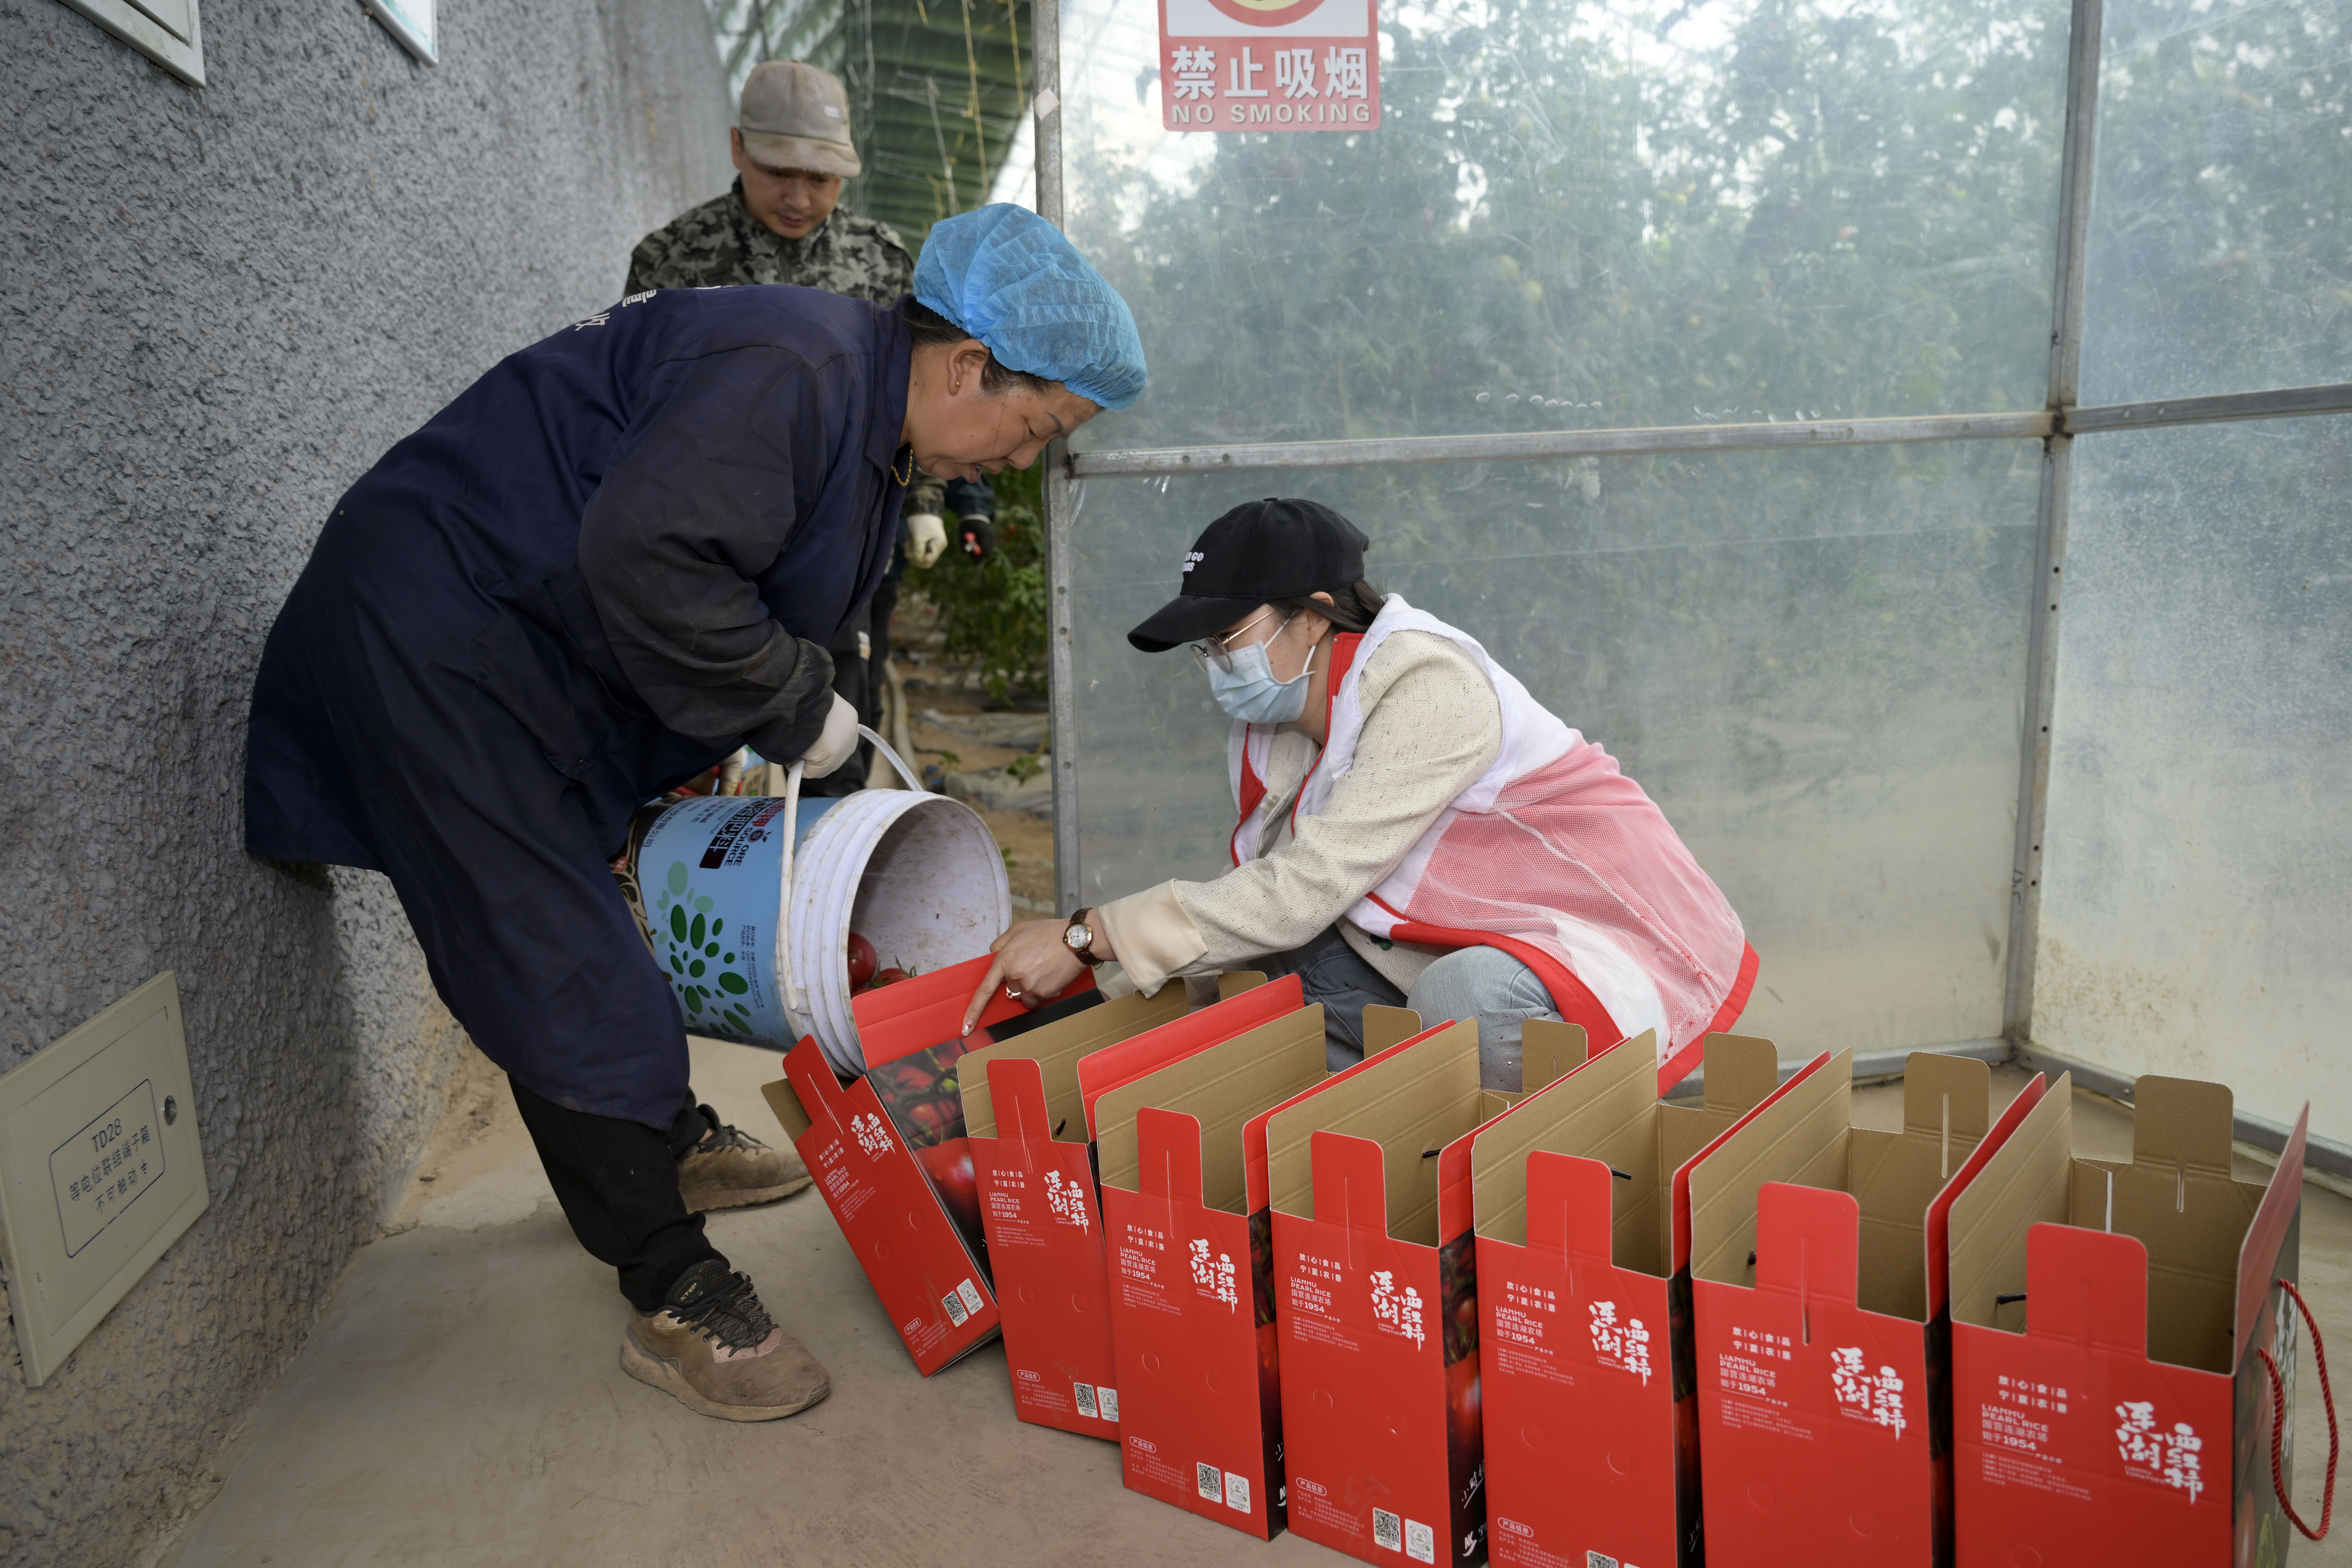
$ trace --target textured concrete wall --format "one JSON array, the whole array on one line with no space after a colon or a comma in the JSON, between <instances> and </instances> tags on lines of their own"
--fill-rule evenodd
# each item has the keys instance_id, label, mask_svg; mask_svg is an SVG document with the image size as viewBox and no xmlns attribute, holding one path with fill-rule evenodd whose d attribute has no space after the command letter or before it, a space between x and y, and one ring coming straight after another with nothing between
<instances>
[{"instance_id":1,"label":"textured concrete wall","mask_svg":"<svg viewBox=\"0 0 2352 1568\"><path fill-rule=\"evenodd\" d=\"M443 64L417 66L350 0L202 0L209 87L188 89L55 0L0 0L0 1062L5 1070L160 969L179 973L213 1206L44 1389L0 1370L0 1563L121 1563L205 1492L211 1455L300 1340L422 1149L459 1035L431 996L400 910L380 877L268 867L241 851L243 721L261 642L333 499L382 452L499 356L615 298L637 235L726 185L724 85L698 0L476 1L443 6Z\"/></svg>"}]
</instances>

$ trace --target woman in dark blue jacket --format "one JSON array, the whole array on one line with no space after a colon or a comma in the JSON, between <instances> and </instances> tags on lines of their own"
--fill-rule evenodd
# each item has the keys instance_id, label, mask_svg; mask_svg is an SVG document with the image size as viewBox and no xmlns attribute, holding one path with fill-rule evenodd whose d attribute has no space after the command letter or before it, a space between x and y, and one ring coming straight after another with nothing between
<instances>
[{"instance_id":1,"label":"woman in dark blue jacket","mask_svg":"<svg viewBox=\"0 0 2352 1568\"><path fill-rule=\"evenodd\" d=\"M1140 393L1143 360L1126 306L1050 224L999 205L933 227L910 295L893 308L783 285L640 293L504 360L364 476L337 505L268 638L254 693L247 779L247 846L257 855L382 870L394 882L442 997L478 1046L505 1070L568 1218L587 1250L614 1266L635 1312L622 1346L625 1367L706 1413L742 1420L788 1415L824 1396L825 1375L705 1237L679 1191L679 1163L700 1154L774 1182L781 1163L693 1104L679 1009L608 871L638 805L743 746L827 773L854 749L856 713L832 692L828 645L883 578L911 468L964 479L1033 462L1046 443Z\"/></svg>"}]
</instances>

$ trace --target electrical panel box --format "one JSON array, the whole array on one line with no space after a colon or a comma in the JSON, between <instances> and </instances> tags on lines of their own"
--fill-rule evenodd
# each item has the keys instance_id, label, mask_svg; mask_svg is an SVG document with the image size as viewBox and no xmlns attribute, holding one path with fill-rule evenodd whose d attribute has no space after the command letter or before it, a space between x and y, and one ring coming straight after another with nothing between
<instances>
[{"instance_id":1,"label":"electrical panel box","mask_svg":"<svg viewBox=\"0 0 2352 1568\"><path fill-rule=\"evenodd\" d=\"M0 1078L0 1242L26 1380L41 1384L208 1205L180 1002L174 974L166 971Z\"/></svg>"}]
</instances>

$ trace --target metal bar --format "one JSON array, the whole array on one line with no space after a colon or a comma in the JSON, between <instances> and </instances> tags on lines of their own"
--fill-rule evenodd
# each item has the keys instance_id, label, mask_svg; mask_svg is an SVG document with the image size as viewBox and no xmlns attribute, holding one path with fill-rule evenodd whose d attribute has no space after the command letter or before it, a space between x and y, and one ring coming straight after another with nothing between
<instances>
[{"instance_id":1,"label":"metal bar","mask_svg":"<svg viewBox=\"0 0 2352 1568\"><path fill-rule=\"evenodd\" d=\"M2352 412L2352 382L2062 410L2063 432L2072 435L2219 422Z\"/></svg>"},{"instance_id":2,"label":"metal bar","mask_svg":"<svg viewBox=\"0 0 2352 1568\"><path fill-rule=\"evenodd\" d=\"M2029 605L2026 698L2013 857L2011 902L2003 1006L2003 1036L2021 1050L2030 1041L2038 942L2038 923L2055 688L2059 607L2071 498L2073 439L2057 436L2045 444L2032 587L2037 598Z\"/></svg>"},{"instance_id":3,"label":"metal bar","mask_svg":"<svg viewBox=\"0 0 2352 1568\"><path fill-rule=\"evenodd\" d=\"M1080 905L1079 825L1076 770L1078 750L1072 613L1072 481L1063 443L1055 442L1045 456L1043 490L1049 585L1048 666L1056 901L1064 913ZM1034 86L1035 204L1038 214L1059 227L1064 222L1058 0L1034 0L1031 47Z\"/></svg>"},{"instance_id":4,"label":"metal bar","mask_svg":"<svg viewBox=\"0 0 2352 1568\"><path fill-rule=\"evenodd\" d=\"M2095 165L2103 0L2074 0L2070 27L2067 91L2051 339L2049 407L2057 426L2047 442L2038 510L2035 564L2029 602L2026 687L2012 867L2012 891L2003 1005L2003 1034L2014 1048L2022 1049L2031 1039L2059 634L2059 616L2071 498L2073 440L2065 432L2078 395L2088 226Z\"/></svg>"},{"instance_id":5,"label":"metal bar","mask_svg":"<svg viewBox=\"0 0 2352 1568\"><path fill-rule=\"evenodd\" d=\"M1069 458L1072 477L1148 477L1280 469L1502 460L1530 460L1667 453L1824 447L1946 440L2047 438L2057 430L2055 415L2043 411L1825 421L1401 437L1087 452Z\"/></svg>"}]
</instances>

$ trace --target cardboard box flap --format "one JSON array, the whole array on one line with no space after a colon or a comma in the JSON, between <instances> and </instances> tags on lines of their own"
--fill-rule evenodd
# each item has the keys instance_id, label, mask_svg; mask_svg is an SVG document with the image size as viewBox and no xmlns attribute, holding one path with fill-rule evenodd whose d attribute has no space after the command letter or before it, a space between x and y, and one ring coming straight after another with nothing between
<instances>
[{"instance_id":1,"label":"cardboard box flap","mask_svg":"<svg viewBox=\"0 0 2352 1568\"><path fill-rule=\"evenodd\" d=\"M2230 1341L2237 1307L2239 1260L2244 1238L2263 1196L2264 1189L2183 1163L2136 1161L2127 1166L2075 1159L2070 1173L2070 1218L2074 1226L2126 1234L2139 1240L2147 1253L2150 1318L2145 1335L2149 1359L2210 1372L2228 1373L2234 1362Z\"/></svg>"},{"instance_id":2,"label":"cardboard box flap","mask_svg":"<svg viewBox=\"0 0 2352 1568\"><path fill-rule=\"evenodd\" d=\"M1317 1005L1289 1011L1277 1018L1105 1091L1093 1107L1102 1185L1139 1192L1139 1151L1135 1125L1138 1112L1147 1105L1192 1117L1199 1124L1200 1163L1206 1206L1244 1214L1247 1189L1244 1158L1244 1129L1250 1117L1325 1078L1323 1008ZM1210 1009L1156 1032L1160 1033L1208 1016ZM1278 988L1278 981L1250 995Z\"/></svg>"},{"instance_id":3,"label":"cardboard box flap","mask_svg":"<svg viewBox=\"0 0 2352 1568\"><path fill-rule=\"evenodd\" d=\"M1754 1278L1756 1288L1796 1293L1801 1300L1856 1304L1861 1273L1859 1205L1853 1195L1842 1190L1768 1181L1758 1190L1756 1228L1759 1237L1770 1237L1772 1245L1757 1247ZM1804 1324L1805 1342L1811 1343L1811 1327L1809 1318Z\"/></svg>"},{"instance_id":4,"label":"cardboard box flap","mask_svg":"<svg viewBox=\"0 0 2352 1568\"><path fill-rule=\"evenodd\" d=\"M1185 998L1181 987L1166 986L1153 998L1134 992L1064 1019L967 1053L961 1059L960 1076L967 1134L975 1137L999 1137L997 1115L991 1081L991 1063L1018 1058L1037 1062L1044 1095L1045 1135L1069 1142L1086 1142L1077 1063L1086 1056L1185 1016Z\"/></svg>"},{"instance_id":5,"label":"cardboard box flap","mask_svg":"<svg viewBox=\"0 0 2352 1568\"><path fill-rule=\"evenodd\" d=\"M1084 1057L1077 1065L1081 1097L1090 1140L1100 1137L1100 1099L1111 1089L1134 1081L1204 1047L1234 1037L1300 1007L1304 990L1296 974L1244 989L1234 995Z\"/></svg>"},{"instance_id":6,"label":"cardboard box flap","mask_svg":"<svg viewBox=\"0 0 2352 1568\"><path fill-rule=\"evenodd\" d=\"M2027 1235L2027 1272L2034 1293L2027 1300L2030 1334L2141 1356L2147 1355L2148 1271L2146 1247L2137 1237L2046 1222L2033 1224Z\"/></svg>"},{"instance_id":7,"label":"cardboard box flap","mask_svg":"<svg viewBox=\"0 0 2352 1568\"><path fill-rule=\"evenodd\" d=\"M963 1037L963 1012L992 962L992 955L985 955L854 996L852 1005L862 1058L869 1069ZM1030 1010L1019 1000L1006 996L999 986L984 1008L976 1027L982 1028L1026 1016ZM1096 982L1089 969L1053 1001L1063 1002L1094 990Z\"/></svg>"},{"instance_id":8,"label":"cardboard box flap","mask_svg":"<svg viewBox=\"0 0 2352 1568\"><path fill-rule=\"evenodd\" d=\"M1648 1034L1609 1047L1534 1094L1476 1134L1472 1152L1474 1205L1479 1235L1513 1245L1542 1246L1527 1207L1537 1182L1538 1152L1599 1161L1614 1189L1606 1200L1614 1240L1608 1251L1620 1265L1663 1276L1665 1272L1654 1047ZM1630 1179L1619 1181L1611 1171L1623 1171Z\"/></svg>"},{"instance_id":9,"label":"cardboard box flap","mask_svg":"<svg viewBox=\"0 0 2352 1568\"><path fill-rule=\"evenodd\" d=\"M1219 1206L1208 1202L1202 1178L1202 1124L1195 1115L1147 1105L1137 1110L1134 1123L1137 1160L1134 1191L1150 1197L1180 1200L1207 1207Z\"/></svg>"},{"instance_id":10,"label":"cardboard box flap","mask_svg":"<svg viewBox=\"0 0 2352 1568\"><path fill-rule=\"evenodd\" d=\"M1714 1032L1706 1037L1704 1061L1704 1103L1710 1109L1741 1114L1764 1102L1780 1085L1777 1046L1768 1039Z\"/></svg>"},{"instance_id":11,"label":"cardboard box flap","mask_svg":"<svg viewBox=\"0 0 2352 1568\"><path fill-rule=\"evenodd\" d=\"M1268 977L1264 972L1252 970L1221 972L1215 979L1219 1001L1228 1001L1268 983Z\"/></svg>"},{"instance_id":12,"label":"cardboard box flap","mask_svg":"<svg viewBox=\"0 0 2352 1568\"><path fill-rule=\"evenodd\" d=\"M1990 1071L1982 1060L1921 1051L1906 1058L1905 1083L1905 1127L1898 1134L1859 1128L1852 1132L1843 1188L1858 1201L1861 1226L1859 1305L1870 1311L1924 1322L1929 1314L1927 1215L1937 1196L1983 1141L1990 1118Z\"/></svg>"},{"instance_id":13,"label":"cardboard box flap","mask_svg":"<svg viewBox=\"0 0 2352 1568\"><path fill-rule=\"evenodd\" d=\"M1411 1008L1370 1005L1362 1009L1360 1037L1364 1056L1369 1058L1425 1032L1419 1014Z\"/></svg>"},{"instance_id":14,"label":"cardboard box flap","mask_svg":"<svg viewBox=\"0 0 2352 1568\"><path fill-rule=\"evenodd\" d=\"M2175 1168L2231 1179L2232 1173L2233 1095L2228 1087L2216 1083L2149 1075L2137 1078L2134 1089L2134 1163Z\"/></svg>"},{"instance_id":15,"label":"cardboard box flap","mask_svg":"<svg viewBox=\"0 0 2352 1568\"><path fill-rule=\"evenodd\" d=\"M2306 1100L2286 1143L2240 1250L2233 1348L2242 1361L2260 1342L2259 1324L2263 1304L2273 1281L2281 1277L2280 1255L2301 1203L2309 1108Z\"/></svg>"},{"instance_id":16,"label":"cardboard box flap","mask_svg":"<svg viewBox=\"0 0 2352 1568\"><path fill-rule=\"evenodd\" d=\"M789 1143L797 1144L798 1140L811 1130L813 1123L788 1081L781 1079L761 1085L761 1092L783 1130Z\"/></svg>"},{"instance_id":17,"label":"cardboard box flap","mask_svg":"<svg viewBox=\"0 0 2352 1568\"><path fill-rule=\"evenodd\" d=\"M2003 1110L2002 1114L1948 1180L1929 1205L1927 1217L1925 1317L1931 1321L1950 1301L1950 1208L2046 1095L2049 1088L2045 1075L2036 1074Z\"/></svg>"},{"instance_id":18,"label":"cardboard box flap","mask_svg":"<svg viewBox=\"0 0 2352 1568\"><path fill-rule=\"evenodd\" d=\"M1852 1052L1842 1051L1823 1068L1799 1075L1695 1159L1688 1173L1689 1263L1694 1278L1742 1285L1753 1284L1758 1193L1768 1181L1843 1190L1851 1131ZM1711 1101L1715 1092L1710 1061L1708 1092Z\"/></svg>"},{"instance_id":19,"label":"cardboard box flap","mask_svg":"<svg viewBox=\"0 0 2352 1568\"><path fill-rule=\"evenodd\" d=\"M1536 1094L1584 1064L1619 1047L1593 1047L1583 1026L1557 1020L1537 1018L1525 1021L1522 1037L1520 1097ZM1647 1031L1629 1043L1639 1048L1645 1045L1655 1062L1655 1031Z\"/></svg>"},{"instance_id":20,"label":"cardboard box flap","mask_svg":"<svg viewBox=\"0 0 2352 1568\"><path fill-rule=\"evenodd\" d=\"M2026 1329L2027 1235L2035 1224L2067 1222L2072 1163L2072 1075L2062 1075L2028 1110L1949 1204L1947 1247L1951 1321L2021 1333Z\"/></svg>"},{"instance_id":21,"label":"cardboard box flap","mask_svg":"<svg viewBox=\"0 0 2352 1568\"><path fill-rule=\"evenodd\" d=\"M1244 1127L1244 1158L1246 1180L1246 1212L1253 1215L1269 1206L1269 1184L1267 1179L1265 1126L1272 1117L1335 1083L1357 1076L1391 1054L1453 1026L1448 1022L1425 1029L1315 1083L1254 1116Z\"/></svg>"},{"instance_id":22,"label":"cardboard box flap","mask_svg":"<svg viewBox=\"0 0 2352 1568\"><path fill-rule=\"evenodd\" d=\"M1301 1217L1317 1218L1314 1133L1326 1128L1375 1143L1383 1157L1388 1234L1400 1240L1434 1246L1438 1243L1439 1158L1448 1145L1476 1126L1481 1114L1477 1024L1472 1021L1449 1025L1412 1044L1367 1061L1364 1071L1334 1079L1316 1094L1272 1116L1265 1126L1269 1206Z\"/></svg>"}]
</instances>

